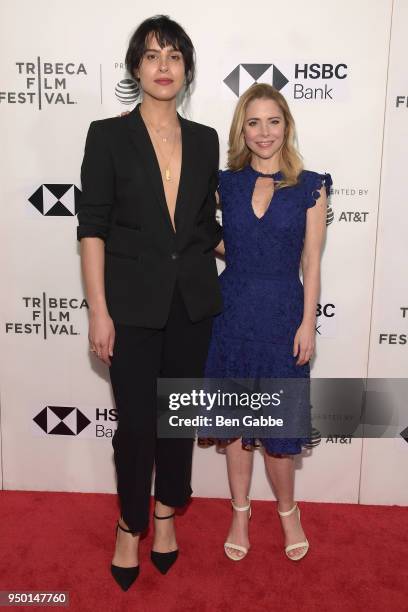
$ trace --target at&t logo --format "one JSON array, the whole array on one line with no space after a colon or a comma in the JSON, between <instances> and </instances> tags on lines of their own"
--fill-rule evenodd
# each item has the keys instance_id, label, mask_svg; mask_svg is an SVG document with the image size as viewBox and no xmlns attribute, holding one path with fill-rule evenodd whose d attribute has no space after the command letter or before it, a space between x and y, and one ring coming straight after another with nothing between
<instances>
[{"instance_id":1,"label":"at&t logo","mask_svg":"<svg viewBox=\"0 0 408 612\"><path fill-rule=\"evenodd\" d=\"M311 432L309 439L309 440L305 445L304 443L305 448L310 449L311 449L317 446L321 443L321 434L319 430L314 427L312 427Z\"/></svg>"},{"instance_id":2,"label":"at&t logo","mask_svg":"<svg viewBox=\"0 0 408 612\"><path fill-rule=\"evenodd\" d=\"M351 436L339 436L335 435L337 436L330 436L326 438L326 445L327 443L338 444L351 444L352 438Z\"/></svg>"},{"instance_id":3,"label":"at&t logo","mask_svg":"<svg viewBox=\"0 0 408 612\"><path fill-rule=\"evenodd\" d=\"M126 78L117 83L115 90L115 94L117 98L122 104L129 105L133 104L138 98L140 94L139 86L135 80L130 78Z\"/></svg>"},{"instance_id":4,"label":"at&t logo","mask_svg":"<svg viewBox=\"0 0 408 612\"><path fill-rule=\"evenodd\" d=\"M327 205L326 224L326 226L328 226L333 222L334 218L334 213L332 207L331 195L329 195Z\"/></svg>"},{"instance_id":5,"label":"at&t logo","mask_svg":"<svg viewBox=\"0 0 408 612\"><path fill-rule=\"evenodd\" d=\"M368 211L343 211L339 216L339 222L346 222L350 223L351 222L364 223L367 221L369 213Z\"/></svg>"}]
</instances>

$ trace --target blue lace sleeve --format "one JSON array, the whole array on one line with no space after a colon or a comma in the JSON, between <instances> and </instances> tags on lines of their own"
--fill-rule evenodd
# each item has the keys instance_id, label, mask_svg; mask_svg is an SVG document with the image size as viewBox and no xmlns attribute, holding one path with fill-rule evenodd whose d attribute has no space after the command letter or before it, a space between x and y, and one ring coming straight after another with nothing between
<instances>
[{"instance_id":1,"label":"blue lace sleeve","mask_svg":"<svg viewBox=\"0 0 408 612\"><path fill-rule=\"evenodd\" d=\"M330 194L330 189L333 183L330 173L325 173L321 174L313 172L310 172L306 187L306 194L305 198L306 204L306 208L310 208L313 207L320 196L319 190L324 186L325 186L327 196L331 195Z\"/></svg>"}]
</instances>

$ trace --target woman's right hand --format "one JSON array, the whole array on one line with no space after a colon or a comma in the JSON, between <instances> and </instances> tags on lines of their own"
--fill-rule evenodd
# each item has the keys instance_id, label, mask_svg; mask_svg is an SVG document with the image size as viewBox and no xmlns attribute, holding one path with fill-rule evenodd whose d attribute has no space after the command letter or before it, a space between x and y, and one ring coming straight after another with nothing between
<instances>
[{"instance_id":1,"label":"woman's right hand","mask_svg":"<svg viewBox=\"0 0 408 612\"><path fill-rule=\"evenodd\" d=\"M111 365L110 356L112 358L115 339L115 331L113 321L107 312L105 313L91 313L89 321L89 332L88 336L90 345L90 350L96 354L98 358L108 365Z\"/></svg>"}]
</instances>

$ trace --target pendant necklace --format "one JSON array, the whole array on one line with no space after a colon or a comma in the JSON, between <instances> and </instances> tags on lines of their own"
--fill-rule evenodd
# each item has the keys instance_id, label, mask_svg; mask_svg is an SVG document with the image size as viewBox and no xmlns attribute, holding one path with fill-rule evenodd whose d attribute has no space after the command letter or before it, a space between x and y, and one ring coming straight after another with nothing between
<instances>
[{"instance_id":1,"label":"pendant necklace","mask_svg":"<svg viewBox=\"0 0 408 612\"><path fill-rule=\"evenodd\" d=\"M176 128L173 134L173 146L169 157L164 169L164 176L166 181L171 181L171 177L170 162L172 158L174 152L176 141ZM153 137L153 132L156 131L145 118L144 120L146 125L151 136L154 141L156 137ZM163 152L157 140L156 142L157 146L163 158L164 158ZM163 143L168 143L168 137L160 137ZM162 171L163 174L163 170Z\"/></svg>"}]
</instances>

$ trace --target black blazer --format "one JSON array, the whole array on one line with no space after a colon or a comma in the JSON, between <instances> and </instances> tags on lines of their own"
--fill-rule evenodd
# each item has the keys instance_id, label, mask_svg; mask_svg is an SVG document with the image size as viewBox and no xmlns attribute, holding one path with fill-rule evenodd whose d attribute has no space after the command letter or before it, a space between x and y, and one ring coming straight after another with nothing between
<instances>
[{"instance_id":1,"label":"black blazer","mask_svg":"<svg viewBox=\"0 0 408 612\"><path fill-rule=\"evenodd\" d=\"M160 170L152 143L140 114L139 104L129 115L92 122L88 132L81 171L82 193L79 204L77 238L100 236L105 242L105 290L108 309L114 322L160 329L166 324L175 284L179 285L190 319L197 321L221 312L222 304L213 249L221 239L221 229L215 220L215 193L218 181L219 147L217 134L214 129L179 117L182 137L182 166L175 212L176 233L173 229L166 202Z\"/></svg>"}]
</instances>

